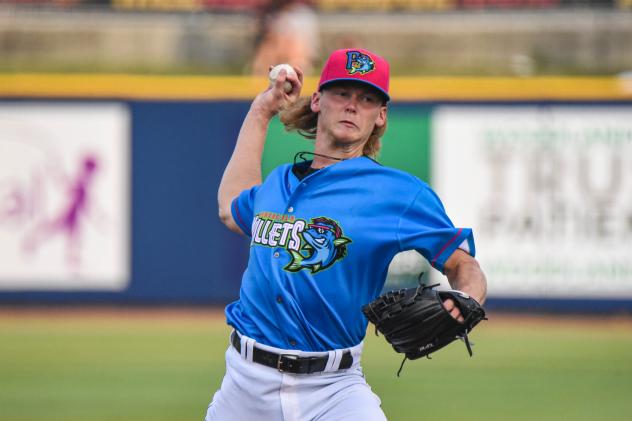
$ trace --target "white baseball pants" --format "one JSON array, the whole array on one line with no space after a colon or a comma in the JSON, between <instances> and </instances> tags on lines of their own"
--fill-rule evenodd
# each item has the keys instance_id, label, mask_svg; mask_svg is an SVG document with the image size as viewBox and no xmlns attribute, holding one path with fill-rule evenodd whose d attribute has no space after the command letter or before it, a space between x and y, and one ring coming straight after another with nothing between
<instances>
[{"instance_id":1,"label":"white baseball pants","mask_svg":"<svg viewBox=\"0 0 632 421\"><path fill-rule=\"evenodd\" d=\"M205 421L374 421L385 421L386 417L380 407L381 402L366 382L360 364L360 357L363 345L362 343L350 349L355 360L349 369L338 370L335 361L339 363L342 350L330 351L327 367L323 372L308 374L296 374L280 372L276 369L252 362L252 349L256 341L242 335L241 340L241 355L231 344L226 352L226 372L220 389L214 395L206 415ZM272 352L305 356L321 356L328 353L320 353L285 350L258 344L256 346Z\"/></svg>"}]
</instances>

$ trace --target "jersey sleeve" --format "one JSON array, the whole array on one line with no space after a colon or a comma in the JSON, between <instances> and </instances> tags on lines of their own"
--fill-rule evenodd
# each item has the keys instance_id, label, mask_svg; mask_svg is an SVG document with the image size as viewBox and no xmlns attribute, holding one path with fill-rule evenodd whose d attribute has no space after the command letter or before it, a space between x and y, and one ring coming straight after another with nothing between
<instances>
[{"instance_id":1,"label":"jersey sleeve","mask_svg":"<svg viewBox=\"0 0 632 421\"><path fill-rule=\"evenodd\" d=\"M251 236L251 228L254 216L254 203L256 195L260 185L258 185L243 191L232 201L231 210L233 218L236 223L246 236Z\"/></svg>"},{"instance_id":2,"label":"jersey sleeve","mask_svg":"<svg viewBox=\"0 0 632 421\"><path fill-rule=\"evenodd\" d=\"M421 253L435 268L443 272L445 262L458 247L475 256L475 246L471 228L455 228L448 216L438 196L427 186L422 186L416 196L401 216L398 229L398 239L401 251L414 249Z\"/></svg>"}]
</instances>

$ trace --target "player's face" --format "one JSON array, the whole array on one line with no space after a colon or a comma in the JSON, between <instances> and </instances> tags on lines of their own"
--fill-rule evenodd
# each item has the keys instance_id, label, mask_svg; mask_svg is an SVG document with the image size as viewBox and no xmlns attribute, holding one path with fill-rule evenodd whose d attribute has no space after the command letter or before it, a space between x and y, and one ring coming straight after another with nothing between
<instances>
[{"instance_id":1,"label":"player's face","mask_svg":"<svg viewBox=\"0 0 632 421\"><path fill-rule=\"evenodd\" d=\"M312 111L319 113L317 131L331 140L345 144L365 144L375 127L382 127L386 121L386 112L387 108L380 93L368 85L351 82L349 83L337 83L314 94L312 98Z\"/></svg>"}]
</instances>

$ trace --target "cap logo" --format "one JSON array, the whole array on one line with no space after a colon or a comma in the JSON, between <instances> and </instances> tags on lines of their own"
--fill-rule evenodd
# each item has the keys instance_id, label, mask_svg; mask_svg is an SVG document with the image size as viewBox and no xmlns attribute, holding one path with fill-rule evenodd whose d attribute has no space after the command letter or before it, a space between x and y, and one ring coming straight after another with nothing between
<instances>
[{"instance_id":1,"label":"cap logo","mask_svg":"<svg viewBox=\"0 0 632 421\"><path fill-rule=\"evenodd\" d=\"M366 54L362 53L358 51L346 51L347 57L346 68L347 72L351 75L358 73L361 75L363 75L374 70L375 68L375 64L371 57Z\"/></svg>"}]
</instances>

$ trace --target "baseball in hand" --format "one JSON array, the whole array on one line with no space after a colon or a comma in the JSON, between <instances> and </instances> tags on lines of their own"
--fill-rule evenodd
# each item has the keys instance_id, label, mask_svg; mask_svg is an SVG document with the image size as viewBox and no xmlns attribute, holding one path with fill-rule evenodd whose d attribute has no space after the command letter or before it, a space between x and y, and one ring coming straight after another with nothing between
<instances>
[{"instance_id":1,"label":"baseball in hand","mask_svg":"<svg viewBox=\"0 0 632 421\"><path fill-rule=\"evenodd\" d=\"M291 65L287 64L278 64L271 69L269 75L269 79L271 85L275 83L280 71L285 68L287 76L292 75L297 76L296 72ZM292 84L287 79L284 84L284 91L289 94L292 90Z\"/></svg>"}]
</instances>

